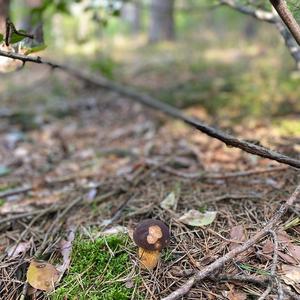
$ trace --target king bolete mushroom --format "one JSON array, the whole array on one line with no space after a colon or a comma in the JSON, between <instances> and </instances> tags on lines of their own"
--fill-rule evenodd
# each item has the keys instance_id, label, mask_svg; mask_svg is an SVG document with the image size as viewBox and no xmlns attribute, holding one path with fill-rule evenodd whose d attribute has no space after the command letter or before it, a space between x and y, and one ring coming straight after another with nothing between
<instances>
[{"instance_id":1,"label":"king bolete mushroom","mask_svg":"<svg viewBox=\"0 0 300 300\"><path fill-rule=\"evenodd\" d=\"M161 251L169 243L170 235L168 227L161 221L152 219L146 219L138 224L135 229L133 233L133 239L136 244L139 248L138 252L138 256L142 267L151 270L155 268L159 260Z\"/></svg>"}]
</instances>

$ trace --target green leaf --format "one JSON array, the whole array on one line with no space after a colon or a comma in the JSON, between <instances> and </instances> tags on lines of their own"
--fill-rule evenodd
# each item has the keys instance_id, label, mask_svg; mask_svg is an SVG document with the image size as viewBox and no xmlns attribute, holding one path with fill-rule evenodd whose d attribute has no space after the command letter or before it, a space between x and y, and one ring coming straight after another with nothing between
<instances>
[{"instance_id":1,"label":"green leaf","mask_svg":"<svg viewBox=\"0 0 300 300\"><path fill-rule=\"evenodd\" d=\"M0 44L2 42L4 38L3 34L0 33Z\"/></svg>"},{"instance_id":2,"label":"green leaf","mask_svg":"<svg viewBox=\"0 0 300 300\"><path fill-rule=\"evenodd\" d=\"M26 49L25 54L26 55L37 52L41 51L47 48L47 45L45 44L39 44L41 45L37 45L30 48Z\"/></svg>"},{"instance_id":3,"label":"green leaf","mask_svg":"<svg viewBox=\"0 0 300 300\"><path fill-rule=\"evenodd\" d=\"M112 16L119 17L121 13L122 12L118 9L115 9L114 11L113 9Z\"/></svg>"},{"instance_id":4,"label":"green leaf","mask_svg":"<svg viewBox=\"0 0 300 300\"><path fill-rule=\"evenodd\" d=\"M17 43L21 41L25 38L26 38L26 37L19 35L14 32L11 37L10 43L13 44ZM27 32L23 30L19 30L20 34L21 33L27 34Z\"/></svg>"}]
</instances>

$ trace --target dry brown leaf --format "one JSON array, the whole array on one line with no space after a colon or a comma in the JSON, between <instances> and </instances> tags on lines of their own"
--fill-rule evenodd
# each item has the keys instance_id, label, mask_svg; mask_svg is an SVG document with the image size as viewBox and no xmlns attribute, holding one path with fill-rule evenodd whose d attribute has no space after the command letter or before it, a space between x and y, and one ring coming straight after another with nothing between
<instances>
[{"instance_id":1,"label":"dry brown leaf","mask_svg":"<svg viewBox=\"0 0 300 300\"><path fill-rule=\"evenodd\" d=\"M288 284L300 283L300 267L296 266L286 265L284 264L280 267L282 268L283 280Z\"/></svg>"},{"instance_id":2,"label":"dry brown leaf","mask_svg":"<svg viewBox=\"0 0 300 300\"><path fill-rule=\"evenodd\" d=\"M41 290L46 291L50 291L54 290L55 286L55 284L59 278L60 274L52 264L43 261L39 261L33 260L30 264L28 269L27 272L27 280L30 285L35 288Z\"/></svg>"},{"instance_id":3,"label":"dry brown leaf","mask_svg":"<svg viewBox=\"0 0 300 300\"><path fill-rule=\"evenodd\" d=\"M292 243L292 237L289 236L287 232L283 231L279 231L278 234L278 242L284 246L289 244Z\"/></svg>"},{"instance_id":4,"label":"dry brown leaf","mask_svg":"<svg viewBox=\"0 0 300 300\"><path fill-rule=\"evenodd\" d=\"M287 263L294 265L298 264L297 263L297 260L292 257L291 255L284 253L280 251L278 251L278 255Z\"/></svg>"},{"instance_id":5,"label":"dry brown leaf","mask_svg":"<svg viewBox=\"0 0 300 300\"><path fill-rule=\"evenodd\" d=\"M238 225L233 227L232 227L230 231L230 239L233 240L238 241L236 242L241 242L245 241L246 237L245 236L245 231L243 225ZM234 249L235 248L240 244L238 243L234 243L233 241L230 245L230 250Z\"/></svg>"},{"instance_id":6,"label":"dry brown leaf","mask_svg":"<svg viewBox=\"0 0 300 300\"><path fill-rule=\"evenodd\" d=\"M237 291L234 287L234 286L229 284L226 286L228 286L230 290L228 291L224 291L222 292L223 296L224 296L229 300L245 300L247 299L247 295L243 292L241 291Z\"/></svg>"},{"instance_id":7,"label":"dry brown leaf","mask_svg":"<svg viewBox=\"0 0 300 300\"><path fill-rule=\"evenodd\" d=\"M299 262L300 260L300 246L294 245L290 244L292 245L289 245L288 249L290 254L291 254L291 256Z\"/></svg>"},{"instance_id":8,"label":"dry brown leaf","mask_svg":"<svg viewBox=\"0 0 300 300\"><path fill-rule=\"evenodd\" d=\"M273 252L274 250L274 245L272 241L268 240L267 240L262 249L262 252L265 254L269 254Z\"/></svg>"}]
</instances>

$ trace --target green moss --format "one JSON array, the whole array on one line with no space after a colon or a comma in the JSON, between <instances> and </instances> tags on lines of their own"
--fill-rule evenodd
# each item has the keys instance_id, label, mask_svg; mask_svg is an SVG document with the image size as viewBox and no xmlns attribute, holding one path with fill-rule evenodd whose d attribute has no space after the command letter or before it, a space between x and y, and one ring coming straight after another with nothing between
<instances>
[{"instance_id":1,"label":"green moss","mask_svg":"<svg viewBox=\"0 0 300 300\"><path fill-rule=\"evenodd\" d=\"M69 272L64 278L60 286L55 292L50 295L50 299L56 300L63 299L75 299L82 300L86 299L97 300L122 300L131 299L132 295L135 299L142 299L137 293L133 296L134 288L139 282L139 278L135 276L133 287L129 288L125 286L126 280L121 280L128 276L132 268L129 256L125 249L128 242L128 237L123 235L112 235L112 236L100 238L93 241L78 237L74 242L71 259L71 266Z\"/></svg>"},{"instance_id":2,"label":"green moss","mask_svg":"<svg viewBox=\"0 0 300 300\"><path fill-rule=\"evenodd\" d=\"M300 134L300 121L296 119L285 119L275 123L278 123L276 124L275 124L280 133L280 134L290 136L299 136Z\"/></svg>"}]
</instances>

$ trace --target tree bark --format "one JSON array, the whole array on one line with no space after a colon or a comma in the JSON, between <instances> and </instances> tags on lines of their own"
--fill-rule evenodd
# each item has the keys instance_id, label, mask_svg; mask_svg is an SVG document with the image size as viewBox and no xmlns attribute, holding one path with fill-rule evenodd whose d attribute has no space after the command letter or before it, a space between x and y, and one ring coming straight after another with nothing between
<instances>
[{"instance_id":1,"label":"tree bark","mask_svg":"<svg viewBox=\"0 0 300 300\"><path fill-rule=\"evenodd\" d=\"M141 5L140 0L136 0L124 4L122 11L122 18L127 22L130 24L131 30L134 34L139 33L139 32L141 28Z\"/></svg>"},{"instance_id":2,"label":"tree bark","mask_svg":"<svg viewBox=\"0 0 300 300\"><path fill-rule=\"evenodd\" d=\"M157 42L165 40L174 40L175 36L174 15L174 0L152 0L150 10L150 18L149 41L150 43Z\"/></svg>"},{"instance_id":3,"label":"tree bark","mask_svg":"<svg viewBox=\"0 0 300 300\"><path fill-rule=\"evenodd\" d=\"M5 33L5 27L6 19L9 15L9 12L10 0L0 0L0 33L4 35Z\"/></svg>"}]
</instances>

